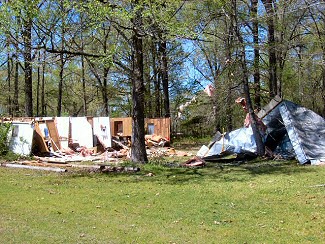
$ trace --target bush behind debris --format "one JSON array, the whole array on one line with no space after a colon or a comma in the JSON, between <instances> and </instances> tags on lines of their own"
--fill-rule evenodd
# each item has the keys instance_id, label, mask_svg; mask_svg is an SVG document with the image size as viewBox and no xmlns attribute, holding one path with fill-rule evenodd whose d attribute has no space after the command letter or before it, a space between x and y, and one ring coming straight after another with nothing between
<instances>
[{"instance_id":1,"label":"bush behind debris","mask_svg":"<svg viewBox=\"0 0 325 244\"><path fill-rule=\"evenodd\" d=\"M11 124L3 123L1 124L0 125L0 156L6 155L9 151L9 132L11 128Z\"/></svg>"}]
</instances>

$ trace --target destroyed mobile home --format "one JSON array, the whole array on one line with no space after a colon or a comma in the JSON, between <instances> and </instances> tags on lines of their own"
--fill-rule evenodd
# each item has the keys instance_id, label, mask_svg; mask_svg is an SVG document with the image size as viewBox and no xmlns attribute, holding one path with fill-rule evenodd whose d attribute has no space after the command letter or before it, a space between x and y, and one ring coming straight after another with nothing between
<instances>
[{"instance_id":1,"label":"destroyed mobile home","mask_svg":"<svg viewBox=\"0 0 325 244\"><path fill-rule=\"evenodd\" d=\"M110 162L117 163L130 158L131 138L131 118L111 119L107 117L57 117L55 118L37 118L3 119L3 123L11 123L10 138L10 150L17 154L34 156L35 162L25 163L35 167L41 167L48 163L52 165L64 165L70 167L80 167L72 162L93 162L93 167L103 172L120 171L138 171L138 168L117 167L109 165ZM257 121L264 140L266 156L278 159L295 159L301 164L309 164L316 165L325 163L325 119L308 109L286 100L276 97L257 114ZM217 161L225 159L238 160L254 158L257 156L257 148L250 123L250 119L247 115L243 127L233 131L222 134L218 132L211 143L207 146L202 146L195 156L179 166L188 167L200 167L205 166L207 161ZM189 153L177 151L170 146L170 119L146 119L145 125L147 134L145 140L148 157L183 156L193 156ZM245 109L245 102L242 98L235 101Z\"/></svg>"},{"instance_id":2,"label":"destroyed mobile home","mask_svg":"<svg viewBox=\"0 0 325 244\"><path fill-rule=\"evenodd\" d=\"M103 172L118 171L137 171L138 169L131 169L127 167L113 167L107 163L115 163L122 162L129 159L131 147L131 118L117 118L111 119L107 117L51 117L47 118L3 118L1 123L10 123L11 127L9 133L9 147L11 151L17 154L27 156L33 155L35 161L23 162L26 166L38 169L44 166L52 166L79 167L72 162L92 162L96 165L91 166ZM170 147L170 118L163 118L161 119L146 119L145 122L147 133L151 133L145 136L145 141L147 148L147 153L149 157L171 156L191 156L190 154L178 151ZM11 164L3 164L3 166L12 167L18 167Z\"/></svg>"},{"instance_id":3,"label":"destroyed mobile home","mask_svg":"<svg viewBox=\"0 0 325 244\"><path fill-rule=\"evenodd\" d=\"M325 161L325 121L322 117L310 110L287 100L283 100L279 97L276 97L264 108L257 114L259 121L262 121L267 130L261 132L263 135L267 156L275 158L290 159L296 158L300 164L305 164L309 163L313 165L323 164ZM235 155L240 158L245 157L255 157L257 149L251 126L246 124L247 117L245 121L246 126L233 131L222 134L218 132L213 141L207 146L202 146L196 155L207 161L215 161L230 155Z\"/></svg>"}]
</instances>

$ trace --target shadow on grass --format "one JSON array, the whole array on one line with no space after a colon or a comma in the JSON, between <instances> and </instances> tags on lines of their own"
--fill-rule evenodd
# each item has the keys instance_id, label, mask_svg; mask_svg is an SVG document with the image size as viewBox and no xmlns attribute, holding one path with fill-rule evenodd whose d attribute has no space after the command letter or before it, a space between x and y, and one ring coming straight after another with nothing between
<instances>
[{"instance_id":1,"label":"shadow on grass","mask_svg":"<svg viewBox=\"0 0 325 244\"><path fill-rule=\"evenodd\" d=\"M232 162L226 161L215 163L207 163L206 167L198 168L187 168L167 165L160 165L155 167L154 165L144 165L142 175L144 176L150 171L155 177L143 177L142 180L151 181L159 181L168 184L181 184L193 182L197 182L209 180L231 182L242 182L249 181L253 178L260 175L281 174L287 175L294 174L303 174L313 172L317 172L317 167L313 167L298 165L296 161L274 161L252 160L254 161L242 162Z\"/></svg>"},{"instance_id":2,"label":"shadow on grass","mask_svg":"<svg viewBox=\"0 0 325 244\"><path fill-rule=\"evenodd\" d=\"M241 166L251 174L253 175L270 174L285 174L287 175L301 173L312 172L317 171L317 169L313 167L311 167L300 165L295 161L259 161L255 160L257 161L248 162L245 164Z\"/></svg>"},{"instance_id":3,"label":"shadow on grass","mask_svg":"<svg viewBox=\"0 0 325 244\"><path fill-rule=\"evenodd\" d=\"M296 161L284 161L262 160L255 159L250 161L241 161L237 162L226 160L215 162L208 162L205 167L196 168L182 167L178 162L169 162L165 160L152 162L147 164L133 165L131 167L140 167L140 172L118 172L102 173L98 171L81 171L71 172L65 176L71 179L84 177L89 178L108 178L112 180L116 180L120 183L141 182L141 181L166 184L176 184L198 183L211 180L211 181L230 182L243 182L252 180L255 177L260 175L281 174L287 175L294 174L304 174L312 172L317 172L317 167L314 167L298 165Z\"/></svg>"}]
</instances>

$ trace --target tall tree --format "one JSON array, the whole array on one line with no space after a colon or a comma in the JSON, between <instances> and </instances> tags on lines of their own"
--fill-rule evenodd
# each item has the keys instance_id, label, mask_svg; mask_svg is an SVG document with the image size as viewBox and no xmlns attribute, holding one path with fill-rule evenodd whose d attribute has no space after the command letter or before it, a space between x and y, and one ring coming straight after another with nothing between
<instances>
[{"instance_id":1,"label":"tall tree","mask_svg":"<svg viewBox=\"0 0 325 244\"><path fill-rule=\"evenodd\" d=\"M260 75L260 61L259 40L259 32L258 13L258 0L251 0L251 6L252 26L253 41L254 47L254 75L253 73L254 81L254 87L255 97L254 95L255 105L258 110L262 109L261 108L261 96Z\"/></svg>"},{"instance_id":2,"label":"tall tree","mask_svg":"<svg viewBox=\"0 0 325 244\"><path fill-rule=\"evenodd\" d=\"M247 104L247 109L249 116L250 122L252 129L257 148L257 153L259 156L263 156L265 152L265 149L263 140L257 124L257 117L255 114L253 107L250 93L249 82L249 74L247 66L246 55L244 39L240 30L237 8L236 0L232 0L232 4L233 8L236 12L234 16L234 24L235 34L241 46L239 52L240 57L241 61L241 66L243 74L243 84L245 97Z\"/></svg>"},{"instance_id":3,"label":"tall tree","mask_svg":"<svg viewBox=\"0 0 325 244\"><path fill-rule=\"evenodd\" d=\"M170 118L170 111L169 92L169 88L168 69L168 60L167 47L167 43L164 37L165 36L161 36L161 40L159 43L159 50L161 58L160 61L160 67L162 83L163 91L164 111L164 117Z\"/></svg>"},{"instance_id":4,"label":"tall tree","mask_svg":"<svg viewBox=\"0 0 325 244\"><path fill-rule=\"evenodd\" d=\"M317 38L316 45L320 47L321 53L321 60L322 58L321 67L321 96L323 105L322 108L322 116L325 117L325 37L324 33L325 29L325 19L324 8L321 6L317 6L316 4L316 9L314 9L305 1L309 14L310 12L310 17L312 21L312 26L311 30Z\"/></svg>"},{"instance_id":5,"label":"tall tree","mask_svg":"<svg viewBox=\"0 0 325 244\"><path fill-rule=\"evenodd\" d=\"M25 85L25 115L29 117L33 117L33 92L32 61L32 15L33 7L31 2L26 2L28 3L24 5L23 10L25 15L22 20L23 25L23 29L22 33L24 50L23 51L24 63Z\"/></svg>"},{"instance_id":6,"label":"tall tree","mask_svg":"<svg viewBox=\"0 0 325 244\"><path fill-rule=\"evenodd\" d=\"M11 43L10 38L8 35L6 38L6 47L8 51L7 52L7 74L8 90L7 103L8 101L7 107L8 105L8 111L9 115L12 115L12 99L11 95L12 89L12 72L13 60L11 55L9 51L10 49Z\"/></svg>"},{"instance_id":7,"label":"tall tree","mask_svg":"<svg viewBox=\"0 0 325 244\"><path fill-rule=\"evenodd\" d=\"M46 116L47 115L46 112L45 95L45 74L46 70L45 69L46 65L45 58L45 50L43 50L43 56L42 67L41 84L41 114L42 116Z\"/></svg>"},{"instance_id":8,"label":"tall tree","mask_svg":"<svg viewBox=\"0 0 325 244\"><path fill-rule=\"evenodd\" d=\"M15 67L14 76L14 88L13 107L13 115L18 117L20 115L19 100L19 70L20 64L19 57L20 53L19 49L18 44L16 41L14 44L14 69ZM16 37L16 40L18 40L19 32L15 33ZM17 20L19 23L19 18Z\"/></svg>"},{"instance_id":9,"label":"tall tree","mask_svg":"<svg viewBox=\"0 0 325 244\"><path fill-rule=\"evenodd\" d=\"M81 56L81 76L83 96L83 101L84 115L87 115L87 99L86 86L85 69L85 58L83 54ZM83 32L81 32L80 40L81 42L81 52L84 53L85 46ZM83 17L81 17L81 23L83 23Z\"/></svg>"},{"instance_id":10,"label":"tall tree","mask_svg":"<svg viewBox=\"0 0 325 244\"><path fill-rule=\"evenodd\" d=\"M280 96L277 83L277 65L276 50L275 29L275 22L274 24L275 12L276 4L274 0L262 0L263 4L264 4L267 15L268 35L268 43L269 71L269 89L270 97L272 98L279 94Z\"/></svg>"},{"instance_id":11,"label":"tall tree","mask_svg":"<svg viewBox=\"0 0 325 244\"><path fill-rule=\"evenodd\" d=\"M148 162L145 146L144 113L144 97L145 89L143 77L143 44L142 39L143 33L142 10L143 6L138 0L134 0L134 5L135 13L132 19L133 29L132 38L133 60L133 64L132 69L133 73L132 78L132 98L133 104L132 127L132 136L131 157L132 161L137 162Z\"/></svg>"},{"instance_id":12,"label":"tall tree","mask_svg":"<svg viewBox=\"0 0 325 244\"><path fill-rule=\"evenodd\" d=\"M65 48L66 25L66 10L64 6L64 1L60 0L60 8L61 18L60 23L61 21L61 25L60 27L61 31L60 35L61 45L60 44L61 51L59 55L59 78L58 93L57 112L57 116L61 117L62 111L62 97L63 91L64 67L66 62L65 55L63 51Z\"/></svg>"},{"instance_id":13,"label":"tall tree","mask_svg":"<svg viewBox=\"0 0 325 244\"><path fill-rule=\"evenodd\" d=\"M38 55L38 59L37 72L37 77L36 94L36 116L39 116L40 114L40 109L39 111L40 105L40 98L41 82L41 69L40 65L41 63L41 59L40 50L37 55Z\"/></svg>"}]
</instances>

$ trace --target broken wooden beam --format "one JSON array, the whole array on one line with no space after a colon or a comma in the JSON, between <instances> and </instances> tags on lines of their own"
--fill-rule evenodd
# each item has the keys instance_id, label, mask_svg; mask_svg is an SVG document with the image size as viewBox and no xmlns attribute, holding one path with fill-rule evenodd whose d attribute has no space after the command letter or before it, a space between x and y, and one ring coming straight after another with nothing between
<instances>
[{"instance_id":1,"label":"broken wooden beam","mask_svg":"<svg viewBox=\"0 0 325 244\"><path fill-rule=\"evenodd\" d=\"M116 140L112 139L113 142L120 146L124 149L128 149L129 151L129 147L126 146L122 143Z\"/></svg>"}]
</instances>

